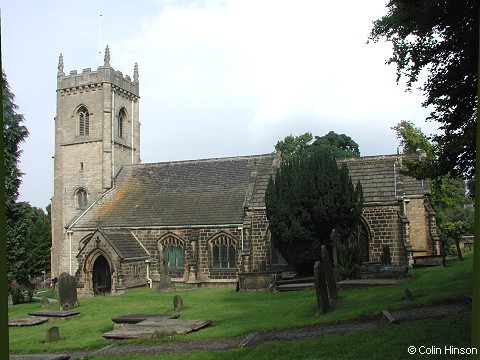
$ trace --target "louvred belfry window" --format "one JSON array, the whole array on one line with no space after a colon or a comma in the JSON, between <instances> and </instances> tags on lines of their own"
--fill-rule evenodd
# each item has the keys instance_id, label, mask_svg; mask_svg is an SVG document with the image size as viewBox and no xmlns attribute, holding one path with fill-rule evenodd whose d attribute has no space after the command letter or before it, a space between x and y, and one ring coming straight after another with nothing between
<instances>
[{"instance_id":1,"label":"louvred belfry window","mask_svg":"<svg viewBox=\"0 0 480 360\"><path fill-rule=\"evenodd\" d=\"M79 121L79 135L82 136L88 136L89 134L89 113L85 106L81 106L77 112L78 119Z\"/></svg>"},{"instance_id":2,"label":"louvred belfry window","mask_svg":"<svg viewBox=\"0 0 480 360\"><path fill-rule=\"evenodd\" d=\"M124 138L124 128L127 116L125 108L122 108L119 113L118 120L118 137L120 138Z\"/></svg>"}]
</instances>

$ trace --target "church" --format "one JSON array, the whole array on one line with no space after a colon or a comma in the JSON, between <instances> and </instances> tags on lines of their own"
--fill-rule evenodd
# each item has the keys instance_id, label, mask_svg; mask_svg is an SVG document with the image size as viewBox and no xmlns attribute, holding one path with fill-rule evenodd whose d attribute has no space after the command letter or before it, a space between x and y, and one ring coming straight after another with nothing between
<instances>
[{"instance_id":1,"label":"church","mask_svg":"<svg viewBox=\"0 0 480 360\"><path fill-rule=\"evenodd\" d=\"M57 78L57 104L55 122L54 187L52 202L52 237L51 260L52 278L64 272L76 275L78 291L85 294L116 294L133 287L146 286L155 287L167 276L173 285L212 286L236 284L239 274L286 268L285 262L271 243L264 198L265 190L270 176L275 175L280 163L280 156L274 153L257 155L142 164L140 159L139 78L138 65L134 65L133 78L111 68L109 49L107 45L103 65L94 70L88 68L79 73L74 70L65 75L63 55L59 58ZM386 155L337 160L347 163L353 182L360 181L364 192L361 238L366 262L378 262L386 245L390 248L392 264L405 268L413 255L432 255L437 253L437 243L435 214L429 204L429 188L427 183L401 175L403 155Z\"/></svg>"}]
</instances>

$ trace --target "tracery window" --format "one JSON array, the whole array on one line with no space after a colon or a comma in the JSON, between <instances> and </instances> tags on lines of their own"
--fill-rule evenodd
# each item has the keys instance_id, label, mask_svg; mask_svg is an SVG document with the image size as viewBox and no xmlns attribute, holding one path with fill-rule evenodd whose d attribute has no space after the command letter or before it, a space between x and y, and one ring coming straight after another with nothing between
<instances>
[{"instance_id":1,"label":"tracery window","mask_svg":"<svg viewBox=\"0 0 480 360\"><path fill-rule=\"evenodd\" d=\"M119 139L120 138L124 138L124 129L127 116L125 108L122 108L119 113L118 120L118 127L117 131Z\"/></svg>"},{"instance_id":2,"label":"tracery window","mask_svg":"<svg viewBox=\"0 0 480 360\"><path fill-rule=\"evenodd\" d=\"M172 235L168 235L165 239L161 240L161 249L162 253L161 256L162 260L167 264L167 269L183 269L183 262L184 258L183 251L183 241Z\"/></svg>"},{"instance_id":3,"label":"tracery window","mask_svg":"<svg viewBox=\"0 0 480 360\"><path fill-rule=\"evenodd\" d=\"M212 267L215 269L236 269L236 241L226 235L221 235L216 237L210 241L212 254Z\"/></svg>"},{"instance_id":4,"label":"tracery window","mask_svg":"<svg viewBox=\"0 0 480 360\"><path fill-rule=\"evenodd\" d=\"M87 193L85 189L81 188L75 192L76 204L77 209L83 209L86 207L87 203Z\"/></svg>"},{"instance_id":5,"label":"tracery window","mask_svg":"<svg viewBox=\"0 0 480 360\"><path fill-rule=\"evenodd\" d=\"M88 136L89 134L89 114L88 110L85 106L81 106L78 110L77 112L79 128L79 135L82 136Z\"/></svg>"}]
</instances>

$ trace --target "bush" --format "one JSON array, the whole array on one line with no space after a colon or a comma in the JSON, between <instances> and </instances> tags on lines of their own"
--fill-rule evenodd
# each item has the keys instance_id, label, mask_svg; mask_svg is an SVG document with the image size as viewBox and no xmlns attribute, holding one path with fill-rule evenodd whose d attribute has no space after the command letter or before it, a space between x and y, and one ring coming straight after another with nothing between
<instances>
[{"instance_id":1,"label":"bush","mask_svg":"<svg viewBox=\"0 0 480 360\"><path fill-rule=\"evenodd\" d=\"M26 302L31 302L33 297L33 293L34 293L33 289L27 287L23 285L14 284L11 289L10 292L12 296L12 300L13 304L25 303Z\"/></svg>"},{"instance_id":2,"label":"bush","mask_svg":"<svg viewBox=\"0 0 480 360\"><path fill-rule=\"evenodd\" d=\"M360 242L357 240L350 239L345 245L339 245L337 249L338 258L338 262L335 267L335 271L337 275L337 277L341 280L349 279L353 278L359 267L362 263L362 258Z\"/></svg>"}]
</instances>

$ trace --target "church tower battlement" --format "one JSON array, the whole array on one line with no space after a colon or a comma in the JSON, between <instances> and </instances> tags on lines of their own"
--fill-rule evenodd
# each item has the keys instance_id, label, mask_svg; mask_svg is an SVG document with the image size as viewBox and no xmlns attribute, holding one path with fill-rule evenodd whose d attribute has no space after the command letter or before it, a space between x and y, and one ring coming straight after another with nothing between
<instances>
[{"instance_id":1,"label":"church tower battlement","mask_svg":"<svg viewBox=\"0 0 480 360\"><path fill-rule=\"evenodd\" d=\"M115 177L123 165L140 164L139 81L138 65L134 66L133 80L127 75L125 76L110 65L110 51L107 45L105 51L104 64L93 71L88 68L79 73L75 69L65 76L63 54L59 57L57 77L57 104L55 122L54 191L52 202L52 241L51 260L52 276L57 276L64 271L73 274L76 270L75 259L79 243L73 244L68 228L71 222L82 213L104 193L115 186Z\"/></svg>"}]
</instances>

